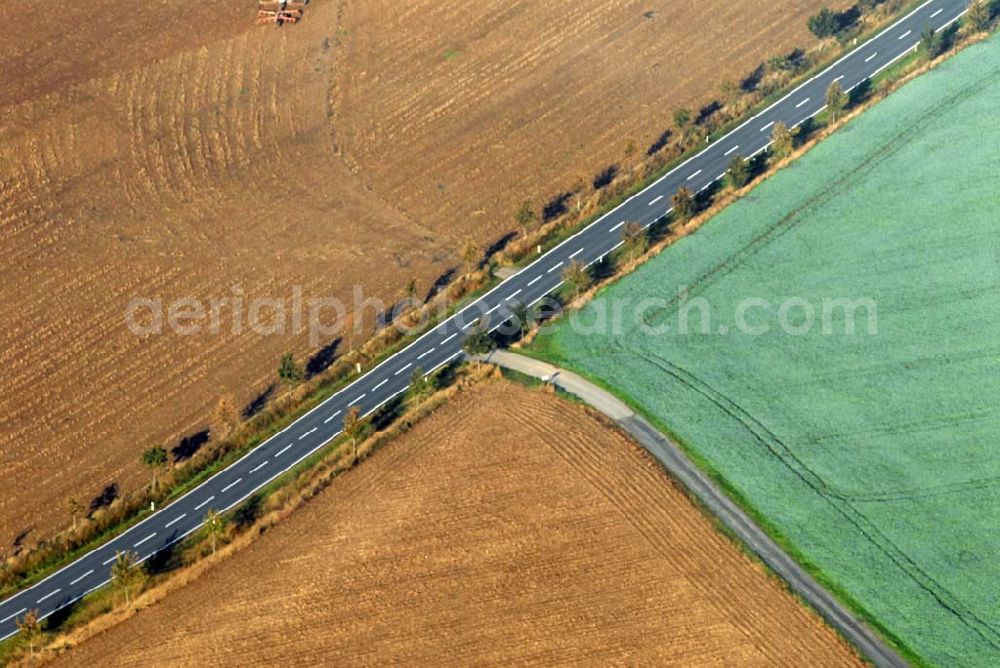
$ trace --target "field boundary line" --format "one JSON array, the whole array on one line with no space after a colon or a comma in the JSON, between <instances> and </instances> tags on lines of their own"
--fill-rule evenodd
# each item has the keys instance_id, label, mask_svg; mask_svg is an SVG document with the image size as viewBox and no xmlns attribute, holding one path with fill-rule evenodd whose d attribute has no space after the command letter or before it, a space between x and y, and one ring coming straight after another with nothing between
<instances>
[{"instance_id":1,"label":"field boundary line","mask_svg":"<svg viewBox=\"0 0 1000 668\"><path fill-rule=\"evenodd\" d=\"M847 609L774 541L768 536L764 530L683 453L679 445L643 418L629 409L623 414L621 401L605 390L576 374L534 358L507 351L495 351L481 360L548 382L581 399L616 423L641 445L715 517L755 554L800 597L821 615L823 619L863 653L873 664L882 668L902 668L909 665L904 659Z\"/></svg>"}]
</instances>

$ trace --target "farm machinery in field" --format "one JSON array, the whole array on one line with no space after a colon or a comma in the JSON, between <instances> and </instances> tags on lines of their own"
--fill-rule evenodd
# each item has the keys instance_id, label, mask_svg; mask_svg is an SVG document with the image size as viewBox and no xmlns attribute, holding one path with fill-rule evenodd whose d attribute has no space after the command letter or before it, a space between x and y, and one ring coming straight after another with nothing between
<instances>
[{"instance_id":1,"label":"farm machinery in field","mask_svg":"<svg viewBox=\"0 0 1000 668\"><path fill-rule=\"evenodd\" d=\"M274 24L280 27L285 24L294 24L300 21L307 3L303 1L281 0L259 0L256 24L263 25Z\"/></svg>"}]
</instances>

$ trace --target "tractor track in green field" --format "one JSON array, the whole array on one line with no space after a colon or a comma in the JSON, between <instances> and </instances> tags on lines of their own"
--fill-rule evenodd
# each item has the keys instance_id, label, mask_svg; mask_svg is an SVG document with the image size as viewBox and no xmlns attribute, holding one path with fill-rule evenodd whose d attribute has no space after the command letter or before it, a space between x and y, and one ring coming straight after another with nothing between
<instances>
[{"instance_id":1,"label":"tractor track in green field","mask_svg":"<svg viewBox=\"0 0 1000 668\"><path fill-rule=\"evenodd\" d=\"M914 139L924 134L929 124L964 99L973 97L985 83L1000 80L1000 71L982 77L964 89L950 101L929 108L913 123L906 126L881 147L856 166L798 207L767 227L744 246L701 275L680 295L668 299L663 306L650 310L642 319L650 325L663 317L671 316L686 296L698 294L700 290L739 268L767 246L806 220L804 214L849 189L851 185L885 162Z\"/></svg>"},{"instance_id":2,"label":"tractor track in green field","mask_svg":"<svg viewBox=\"0 0 1000 668\"><path fill-rule=\"evenodd\" d=\"M783 465L828 504L845 520L936 601L991 646L1000 650L1000 632L968 608L949 590L923 569L860 511L853 506L849 498L835 491L807 465L775 434L756 418L731 399L692 374L661 357L625 347L629 353L644 360L695 393L699 394L741 425Z\"/></svg>"}]
</instances>

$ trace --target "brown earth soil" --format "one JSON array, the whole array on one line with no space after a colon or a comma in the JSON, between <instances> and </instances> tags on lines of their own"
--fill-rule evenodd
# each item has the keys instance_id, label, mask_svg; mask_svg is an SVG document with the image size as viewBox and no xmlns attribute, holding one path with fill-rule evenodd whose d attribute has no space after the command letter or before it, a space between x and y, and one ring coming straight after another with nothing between
<instances>
[{"instance_id":1,"label":"brown earth soil","mask_svg":"<svg viewBox=\"0 0 1000 668\"><path fill-rule=\"evenodd\" d=\"M130 298L287 298L298 285L307 296L335 295L349 302L353 284L387 300L399 296L411 276L422 290L456 262L456 250L468 236L487 243L511 228L510 213L525 196L540 200L619 159L633 140L641 151L663 130L674 107L707 102L724 77L736 78L768 55L810 44L804 18L824 1L807 0L788 7L762 0L727 2L580 0L570 3L314 0L299 26L254 29L252 1L119 3L54 0L26 19L21 4L0 8L0 43L6 67L0 99L0 381L0 555L9 554L16 535L34 540L70 523L67 501L72 496L85 504L110 482L130 491L147 480L138 455L155 442L174 446L180 437L203 429L220 394L233 393L242 404L268 385L283 351L310 352L307 334L265 336L223 323L219 334L134 336L124 324Z\"/></svg>"},{"instance_id":2,"label":"brown earth soil","mask_svg":"<svg viewBox=\"0 0 1000 668\"><path fill-rule=\"evenodd\" d=\"M571 663L669 665L861 665L855 654L772 577L724 538L639 447L586 410L554 396L502 381L493 381L467 391L355 469L251 545L159 603L61 656L65 665L262 665L410 663L423 665L525 663L545 665Z\"/></svg>"}]
</instances>

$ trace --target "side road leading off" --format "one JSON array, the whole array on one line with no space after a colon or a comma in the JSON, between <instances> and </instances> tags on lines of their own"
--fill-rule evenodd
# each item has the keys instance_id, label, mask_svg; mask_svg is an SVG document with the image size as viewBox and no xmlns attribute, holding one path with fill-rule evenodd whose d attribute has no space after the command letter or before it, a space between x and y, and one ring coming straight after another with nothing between
<instances>
[{"instance_id":1,"label":"side road leading off","mask_svg":"<svg viewBox=\"0 0 1000 668\"><path fill-rule=\"evenodd\" d=\"M709 476L691 462L677 444L611 394L577 375L532 358L506 351L497 351L481 359L487 362L546 381L578 397L616 422L662 464L664 468L692 494L747 547L751 550L796 593L879 668L903 668L909 664L844 607L777 544L731 499L716 486Z\"/></svg>"},{"instance_id":2,"label":"side road leading off","mask_svg":"<svg viewBox=\"0 0 1000 668\"><path fill-rule=\"evenodd\" d=\"M836 80L848 91L915 49L925 25L939 30L959 19L967 10L968 0L928 0L909 14L683 164L558 246L347 386L282 431L195 488L120 535L35 584L0 603L0 641L17 633L15 619L34 609L43 619L107 583L117 551L133 551L142 561L199 529L208 510L227 511L341 434L343 414L354 405L366 416L406 390L414 368L434 371L462 356L462 344L469 331L485 316L492 330L505 323L514 304L532 305L562 285L562 268L574 261L592 265L621 245L620 230L625 220L649 226L670 212L664 206L682 185L698 193L722 177L733 155L754 156L770 145L770 130L777 121L795 127L823 110L826 90Z\"/></svg>"}]
</instances>

